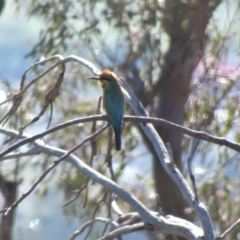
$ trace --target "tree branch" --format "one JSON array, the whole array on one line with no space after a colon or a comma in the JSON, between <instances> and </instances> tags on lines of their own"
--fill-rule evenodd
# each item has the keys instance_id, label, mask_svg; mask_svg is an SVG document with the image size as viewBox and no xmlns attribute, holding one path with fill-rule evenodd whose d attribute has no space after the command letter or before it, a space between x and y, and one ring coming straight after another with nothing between
<instances>
[{"instance_id":1,"label":"tree branch","mask_svg":"<svg viewBox=\"0 0 240 240\"><path fill-rule=\"evenodd\" d=\"M212 136L203 132L197 132L169 122L162 119L149 118L147 113L126 83L123 78L119 78L120 81L126 92L126 99L128 103L138 117L133 117L125 116L123 121L141 122L140 125L146 135L150 140L158 156L159 160L166 171L180 189L190 205L198 215L202 223L204 231L204 237L209 240L214 239L212 224L206 209L202 204L194 199L194 195L188 184L182 176L178 169L172 164L165 146L150 122L161 125L165 127L170 127L190 136L215 143L226 146L240 152L240 145L226 140L226 139ZM194 239L199 239L202 235L201 230L194 225L186 221L170 217L166 218L162 216L159 217L152 213L133 196L124 190L118 185L88 166L74 155L70 155L65 158L69 162L88 177L101 184L105 187L114 192L132 206L134 210L138 212L144 221L151 224L162 233L167 233L174 234ZM13 97L20 99L26 90L33 84L57 66L73 61L80 63L90 69L95 75L99 75L100 71L91 63L81 58L72 55L65 58L59 55L57 55L45 60L37 62L26 71L23 76L23 80L21 84L20 92ZM39 147L42 152L62 158L68 152L43 144L38 139L52 132L68 126L82 122L101 120L107 120L107 117L102 115L73 120L63 124L61 124L42 133L32 136L1 128L0 131L5 134L20 138L26 138L11 146L0 154L0 158L17 148L27 143L34 142L35 145ZM40 74L24 87L24 81L26 73L31 69L39 64L44 64L49 61L51 61L56 58L60 60L59 61Z\"/></svg>"},{"instance_id":2,"label":"tree branch","mask_svg":"<svg viewBox=\"0 0 240 240\"><path fill-rule=\"evenodd\" d=\"M125 234L137 231L144 230L144 226L145 226L143 222L139 223L138 223L131 225L123 226L116 229L108 233L104 236L99 239L100 240L111 240L115 238L119 237Z\"/></svg>"},{"instance_id":3,"label":"tree branch","mask_svg":"<svg viewBox=\"0 0 240 240\"><path fill-rule=\"evenodd\" d=\"M8 208L1 211L0 212L0 213L4 211L6 216L9 212L10 211L16 208L20 202L22 202L37 186L47 175L51 170L57 166L60 162L66 158L73 152L83 145L88 141L89 141L93 138L94 138L102 132L108 127L108 123L107 125L96 132L83 140L82 142L75 146L70 150L66 152L56 161L49 167L44 171L44 172L38 179L31 187L28 191L23 194L19 199L12 204Z\"/></svg>"},{"instance_id":4,"label":"tree branch","mask_svg":"<svg viewBox=\"0 0 240 240\"><path fill-rule=\"evenodd\" d=\"M187 158L187 163L190 179L192 183L193 190L196 201L199 201L197 189L196 184L195 177L193 173L191 164L192 162L193 155L196 149L197 145L199 141L193 141L196 139L193 139L191 149L189 154Z\"/></svg>"},{"instance_id":5,"label":"tree branch","mask_svg":"<svg viewBox=\"0 0 240 240\"><path fill-rule=\"evenodd\" d=\"M219 236L221 237L216 239L222 240L220 239L225 239L228 234L238 225L240 225L240 217L235 223L226 230L225 231L225 232L221 234L223 235Z\"/></svg>"},{"instance_id":6,"label":"tree branch","mask_svg":"<svg viewBox=\"0 0 240 240\"><path fill-rule=\"evenodd\" d=\"M90 167L78 158L75 155L71 154L64 159L73 165L73 166L87 176L105 187L116 194L120 197L134 209L141 217L143 221L153 225L156 231L158 231L164 234L175 234L187 238L195 240L200 240L203 235L202 230L190 222L171 216L158 216L152 212L147 209L140 201L117 184L105 176ZM61 157L68 152L55 147L52 147L44 143L40 140L35 140L34 143L41 151L43 153L61 158ZM19 132L17 131L5 129L0 129L0 131L6 135L14 137L19 137ZM26 138L31 139L31 136L23 132L21 135L22 138Z\"/></svg>"},{"instance_id":7,"label":"tree branch","mask_svg":"<svg viewBox=\"0 0 240 240\"><path fill-rule=\"evenodd\" d=\"M0 161L2 161L14 159L22 157L37 155L41 153L41 151L40 151L36 148L34 148L27 151L23 152L16 152L5 155L7 156L2 157Z\"/></svg>"},{"instance_id":8,"label":"tree branch","mask_svg":"<svg viewBox=\"0 0 240 240\"><path fill-rule=\"evenodd\" d=\"M172 165L166 148L164 144L154 128L151 124L140 124L141 127L146 135L150 140L154 148L159 160L166 171L181 191L190 206L192 207L199 217L203 227L204 231L204 235L205 239L212 240L214 239L214 235L212 223L206 208L202 203L195 201L193 192L188 184L178 169L173 165ZM146 111L136 97L123 78L119 78L123 87L128 93L130 97L126 99L128 103L134 112L138 116L146 116L148 115Z\"/></svg>"},{"instance_id":9,"label":"tree branch","mask_svg":"<svg viewBox=\"0 0 240 240\"><path fill-rule=\"evenodd\" d=\"M158 118L147 117L135 116L124 116L124 121L128 122L139 123L151 123L154 125L160 125L164 127L172 128L185 134L189 136L210 142L223 146L225 146L238 152L240 152L240 145L234 142L228 140L224 138L219 138L201 131L195 131L162 119ZM43 137L51 133L64 128L81 123L93 121L106 121L108 120L106 115L95 115L93 116L85 117L71 120L64 123L59 124L43 132L30 137L24 139L14 144L5 150L0 153L0 161L2 161L2 157L11 152L17 148L31 142L35 140ZM4 128L0 126L0 133L4 133ZM14 137L21 138L21 133Z\"/></svg>"},{"instance_id":10,"label":"tree branch","mask_svg":"<svg viewBox=\"0 0 240 240\"><path fill-rule=\"evenodd\" d=\"M111 224L115 227L119 226L118 225L118 223L114 221L104 218L100 217L98 217L94 219L85 223L86 224L83 224L81 228L73 233L73 234L70 238L69 240L73 240L83 232L87 227L91 226L96 222L100 222L104 223Z\"/></svg>"}]
</instances>

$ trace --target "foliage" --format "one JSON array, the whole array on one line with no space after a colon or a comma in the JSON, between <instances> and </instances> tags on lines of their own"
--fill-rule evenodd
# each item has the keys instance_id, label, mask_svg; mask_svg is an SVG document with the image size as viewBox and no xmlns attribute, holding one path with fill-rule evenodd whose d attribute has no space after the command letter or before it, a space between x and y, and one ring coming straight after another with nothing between
<instances>
[{"instance_id":1,"label":"foliage","mask_svg":"<svg viewBox=\"0 0 240 240\"><path fill-rule=\"evenodd\" d=\"M161 98L158 94L162 84L160 80L167 50L173 39L168 38L170 31L176 31L176 38L186 36L179 36L177 26L182 27L186 33L190 31L191 19L194 9L194 1L182 1L176 15L167 11L169 3L174 5L174 1L163 2L154 0L130 1L99 1L91 0L41 1L29 0L24 2L16 1L16 8L25 8L30 17L39 17L44 21L45 25L40 34L39 41L26 56L35 58L46 57L57 53L72 54L77 54L95 62L102 68L110 68L119 71L120 75L129 78L129 82L135 90L136 94L152 116L157 116L156 110L161 102ZM189 128L204 131L220 137L226 137L237 142L239 141L239 117L240 113L239 82L239 74L238 63L231 67L231 70L225 71L227 57L231 56L230 49L231 45L236 39L235 23L239 20L239 6L236 12L232 10L235 6L233 1L223 1L221 8L232 16L226 24L226 28L220 27L221 15L214 15L207 26L204 52L199 53L200 63L196 65L196 71L192 73L192 79L185 108L184 124ZM221 231L225 229L239 217L239 192L237 195L234 189L240 189L240 182L237 173L239 169L239 160L233 151L218 148L214 148L213 144L198 142L193 157L194 164L201 167L207 172L209 167L214 173L199 186L200 195L210 209L215 208L210 213L213 220ZM77 117L95 114L97 107L96 91L100 96L99 89L85 80L89 73L72 64L68 69L61 90L61 94L54 103L52 125ZM16 117L12 117L8 124L16 129L27 123L32 115L36 115L44 104L44 96L56 79L55 73L51 73L30 91L24 99ZM80 126L57 132L46 138L46 142L64 149L69 149L85 136L90 134L91 125L84 124ZM126 125L123 135L125 150L116 158L115 176L120 179L122 171L128 166L127 157L135 154L134 150L143 144L141 133L137 133L140 140L136 142L136 128ZM65 177L57 185L66 193L66 200L70 200L72 196L70 192L80 187L86 179L72 170L70 165L64 164L61 169L61 175ZM103 167L106 154L106 132L98 138L98 159L94 159L94 167L109 177L110 173ZM76 154L87 161L92 163L90 146L86 145ZM183 138L183 157L190 151L192 140L188 138ZM74 215L79 213L78 202L76 201L65 211ZM209 6L216 7L219 1L209 1ZM48 122L49 116L45 115L39 122ZM149 197L140 193L140 198L147 202ZM88 205L93 206L92 200L95 196L89 197ZM87 196L81 193L79 201ZM215 162L210 164L212 154ZM38 68L32 75L39 73ZM42 162L38 161L41 166L45 169ZM231 237L236 237L236 231ZM134 78L129 77L131 72ZM227 166L236 166L234 169ZM100 189L101 195L104 190ZM131 112L127 109L126 113Z\"/></svg>"}]
</instances>

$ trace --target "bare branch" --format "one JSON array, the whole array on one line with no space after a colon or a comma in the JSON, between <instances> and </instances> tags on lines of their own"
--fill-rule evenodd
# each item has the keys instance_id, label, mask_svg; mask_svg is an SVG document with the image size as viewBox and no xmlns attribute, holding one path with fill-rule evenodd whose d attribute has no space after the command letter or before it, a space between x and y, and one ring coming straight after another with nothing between
<instances>
[{"instance_id":1,"label":"bare branch","mask_svg":"<svg viewBox=\"0 0 240 240\"><path fill-rule=\"evenodd\" d=\"M96 218L95 217L95 215L101 203L103 203L109 192L109 190L106 190L103 195L102 197L97 203L92 215L92 219ZM88 237L90 233L93 226L94 225L91 225L84 239L84 240L88 239Z\"/></svg>"},{"instance_id":2,"label":"bare branch","mask_svg":"<svg viewBox=\"0 0 240 240\"><path fill-rule=\"evenodd\" d=\"M136 212L129 212L131 213L127 213L119 217L118 222L119 223L121 223L121 225L128 225L141 222L142 221L140 215Z\"/></svg>"},{"instance_id":3,"label":"bare branch","mask_svg":"<svg viewBox=\"0 0 240 240\"><path fill-rule=\"evenodd\" d=\"M223 145L240 153L240 145L234 142L228 140L224 138L219 138L201 131L195 131L170 122L163 119L157 118L146 117L134 116L124 116L124 122L143 123L151 123L154 125L160 125L166 127L172 128L183 133L192 137L196 138L221 145ZM57 125L43 132L30 137L20 141L0 153L0 159L5 155L11 152L17 148L31 142L35 140L43 137L51 133L66 127L81 123L93 121L106 121L108 120L106 115L97 115L75 119ZM0 128L0 132L4 134L4 128ZM20 133L17 137L21 138Z\"/></svg>"},{"instance_id":4,"label":"bare branch","mask_svg":"<svg viewBox=\"0 0 240 240\"><path fill-rule=\"evenodd\" d=\"M28 123L24 126L21 127L21 131L22 130L31 124L39 120L39 119L45 112L49 105L50 104L52 110L52 104L56 98L60 95L60 91L61 85L63 81L65 72L65 66L66 65L62 64L62 70L59 74L58 78L55 84L48 92L45 97L45 101L44 105L42 109L36 117L35 117ZM50 121L49 121L47 129L49 127L50 123ZM50 119L51 121L51 116Z\"/></svg>"},{"instance_id":5,"label":"bare branch","mask_svg":"<svg viewBox=\"0 0 240 240\"><path fill-rule=\"evenodd\" d=\"M159 215L160 214L161 215L165 215L165 214L162 209L162 206L159 195L157 193L156 196L156 203Z\"/></svg>"},{"instance_id":6,"label":"bare branch","mask_svg":"<svg viewBox=\"0 0 240 240\"><path fill-rule=\"evenodd\" d=\"M220 237L221 238L216 238L220 240L222 239L225 239L228 234L238 225L240 225L240 217L235 223L226 230L225 231Z\"/></svg>"},{"instance_id":7,"label":"bare branch","mask_svg":"<svg viewBox=\"0 0 240 240\"><path fill-rule=\"evenodd\" d=\"M109 169L111 175L111 179L114 181L115 180L115 176L112 165L112 148L113 144L112 139L113 132L112 128L109 128L108 133L108 137L107 152L105 159L104 164L107 164L107 166Z\"/></svg>"},{"instance_id":8,"label":"bare branch","mask_svg":"<svg viewBox=\"0 0 240 240\"><path fill-rule=\"evenodd\" d=\"M150 140L155 150L160 162L165 170L179 188L186 199L188 203L194 210L198 215L201 221L204 231L204 237L209 240L214 240L214 235L213 226L207 210L204 205L199 202L195 201L193 193L187 182L183 177L179 170L172 164L167 151L164 144L154 128L151 123L146 125L140 124L141 127L146 135ZM138 116L146 116L148 115L146 111L136 97L123 78L119 78L122 85L131 97L126 99L128 103L134 112Z\"/></svg>"},{"instance_id":9,"label":"bare branch","mask_svg":"<svg viewBox=\"0 0 240 240\"><path fill-rule=\"evenodd\" d=\"M166 145L166 147L168 151L170 162L170 164L174 165L174 160L171 146L169 142L167 142Z\"/></svg>"},{"instance_id":10,"label":"bare branch","mask_svg":"<svg viewBox=\"0 0 240 240\"><path fill-rule=\"evenodd\" d=\"M41 61L39 61L34 64L24 72L20 86L20 91L1 103L0 104L1 105L6 103L10 101L12 101L12 106L8 113L6 114L0 122L1 123L5 124L9 119L17 110L21 103L22 98L26 91L34 84L40 79L48 73L59 65L64 66L65 63L72 62L77 62L85 66L90 70L97 76L100 72L93 64L86 60L82 58L72 55L69 56L65 58L63 56L59 55L55 55L55 56L50 57ZM58 62L54 64L35 78L32 80L24 87L24 84L26 77L27 72L32 69L38 65L44 65L45 63L57 59L58 59ZM51 98L47 100L46 98L46 103L43 109L39 114L36 118L33 119L33 122L38 120L38 119L41 115L42 111L44 112L45 111L47 107L46 105L48 100L50 100L51 103ZM53 90L45 97L49 98L50 94L52 98L53 95L53 91L55 91L55 96L57 92L57 88L49 90Z\"/></svg>"},{"instance_id":11,"label":"bare branch","mask_svg":"<svg viewBox=\"0 0 240 240\"><path fill-rule=\"evenodd\" d=\"M99 239L100 240L111 240L115 238L119 237L125 234L138 231L144 230L144 224L142 221L141 223L137 223L132 225L123 226L116 229L110 232L104 236Z\"/></svg>"},{"instance_id":12,"label":"bare branch","mask_svg":"<svg viewBox=\"0 0 240 240\"><path fill-rule=\"evenodd\" d=\"M118 225L118 223L117 222L104 218L98 217L92 220L87 222L83 225L82 226L79 230L75 231L72 236L71 236L69 240L73 240L83 232L87 227L91 226L96 222L100 222L104 223L111 224L115 227L119 226Z\"/></svg>"},{"instance_id":13,"label":"bare branch","mask_svg":"<svg viewBox=\"0 0 240 240\"><path fill-rule=\"evenodd\" d=\"M214 136L202 131L196 131L179 125L160 118L144 117L136 116L138 117L129 116L125 116L123 121L130 122L135 122L140 123L138 122L145 123L151 123L154 125L159 125L167 128L171 128L189 136L199 139L214 143L223 146L225 146L238 152L240 152L240 144L230 141L224 138ZM139 115L142 112L140 111ZM146 115L146 114L147 113L143 114Z\"/></svg>"},{"instance_id":14,"label":"bare branch","mask_svg":"<svg viewBox=\"0 0 240 240\"><path fill-rule=\"evenodd\" d=\"M22 94L20 93L18 93L16 94L12 97L11 98L6 100L2 103L0 105L1 105L9 101L10 100L12 100L12 106L11 108L5 116L1 119L0 124L1 122L3 126L14 114L17 110L21 103L22 99Z\"/></svg>"},{"instance_id":15,"label":"bare branch","mask_svg":"<svg viewBox=\"0 0 240 240\"><path fill-rule=\"evenodd\" d=\"M143 221L153 225L156 231L166 234L174 234L195 240L200 240L203 235L202 230L193 224L189 222L182 219L169 216L165 217L163 216L159 216L155 213L151 212L135 197L131 194L126 191L117 184L105 176L90 167L74 155L72 154L66 157L66 161L67 161L84 174L88 177L92 179L116 194L120 197L134 209L142 217ZM40 140L35 140L34 143L37 147L38 146L42 153L49 154L57 157L61 157L67 152L61 149L47 145ZM16 131L5 129L0 128L0 132L4 133L5 135L17 137L20 134ZM28 134L22 133L21 138L31 138Z\"/></svg>"},{"instance_id":16,"label":"bare branch","mask_svg":"<svg viewBox=\"0 0 240 240\"><path fill-rule=\"evenodd\" d=\"M44 171L44 172L39 178L32 186L29 190L22 195L19 199L6 209L5 209L1 211L0 212L5 212L5 214L6 216L9 212L10 211L16 208L20 202L22 202L37 186L47 175L50 171L54 168L63 160L67 157L73 152L90 140L98 135L105 130L108 126L108 124L93 134L86 138L80 143L64 154L48 168Z\"/></svg>"},{"instance_id":17,"label":"bare branch","mask_svg":"<svg viewBox=\"0 0 240 240\"><path fill-rule=\"evenodd\" d=\"M197 142L193 140L197 140L195 139L193 139L192 144L192 146L189 154L187 160L187 164L189 173L193 188L195 199L197 201L199 201L198 196L198 195L195 179L194 175L192 171L191 165L192 161L191 162L194 153L198 144L198 140Z\"/></svg>"},{"instance_id":18,"label":"bare branch","mask_svg":"<svg viewBox=\"0 0 240 240\"><path fill-rule=\"evenodd\" d=\"M112 202L111 201L111 206L114 211L119 217L123 215L123 213L118 205L116 199L117 201L117 196L114 196Z\"/></svg>"},{"instance_id":19,"label":"bare branch","mask_svg":"<svg viewBox=\"0 0 240 240\"><path fill-rule=\"evenodd\" d=\"M88 182L89 178L87 178L85 182L84 186L77 190L75 190L71 193L75 192L73 193L77 192L77 195L71 200L62 206L63 207L65 207L69 205L73 202L80 196L81 192L85 189L87 189ZM83 209L85 206L85 204L86 200L83 205Z\"/></svg>"},{"instance_id":20,"label":"bare branch","mask_svg":"<svg viewBox=\"0 0 240 240\"><path fill-rule=\"evenodd\" d=\"M24 85L27 73L38 65L43 65L50 61L52 61L56 59L56 60L60 61L64 59L64 57L60 55L56 55L52 56L46 59L40 59L40 61L38 61L29 67L24 73L22 77L22 79L20 85L20 90L21 92L24 88Z\"/></svg>"},{"instance_id":21,"label":"bare branch","mask_svg":"<svg viewBox=\"0 0 240 240\"><path fill-rule=\"evenodd\" d=\"M94 158L97 154L97 143L96 139L93 139L91 142L91 155L90 166L92 166L92 162ZM96 109L96 114L100 114L101 103L102 101L102 96L101 96L98 101L97 110ZM96 121L93 121L92 126L91 133L93 134L96 130Z\"/></svg>"},{"instance_id":22,"label":"bare branch","mask_svg":"<svg viewBox=\"0 0 240 240\"><path fill-rule=\"evenodd\" d=\"M1 157L1 161L3 161L12 159L21 158L19 157L34 156L39 154L42 152L36 147L34 147L34 148L27 151L21 152L16 152L9 154L8 155L3 157L2 159Z\"/></svg>"},{"instance_id":23,"label":"bare branch","mask_svg":"<svg viewBox=\"0 0 240 240\"><path fill-rule=\"evenodd\" d=\"M26 76L26 73L30 70L38 65L43 65L48 62L53 60L54 59L59 59L59 61L58 62L54 64L42 73L35 78L29 83L27 84L25 88L23 88L23 84L21 84L21 91L18 93L24 94L28 88L44 76L52 70L58 66L61 65L65 64L69 62L77 62L85 66L96 75L98 75L100 72L92 63L82 58L78 57L74 55L71 55L65 58L63 56L59 55L55 55L41 61L39 61L37 62L28 69L25 72L23 76Z\"/></svg>"},{"instance_id":24,"label":"bare branch","mask_svg":"<svg viewBox=\"0 0 240 240\"><path fill-rule=\"evenodd\" d=\"M99 119L99 116L103 116L102 115L98 115L98 117L92 117L81 118L80 122L79 119L72 120L62 124L60 124L41 133L27 138L22 136L21 132L20 132L16 135L14 134L10 136L14 136L16 138L24 138L24 139L11 146L0 154L0 159L6 154L11 152L17 148L24 145L28 143L30 143L47 135L51 133L61 129L65 127L81 123L97 120L107 120L107 118L106 116L102 118L100 117ZM8 136L9 132L10 131L5 131L5 129L0 127L0 133L7 134Z\"/></svg>"},{"instance_id":25,"label":"bare branch","mask_svg":"<svg viewBox=\"0 0 240 240\"><path fill-rule=\"evenodd\" d=\"M112 204L112 198L114 197L112 197L114 193L110 192L109 193L107 197L108 199L107 198L107 203L105 202L107 206L107 215L106 215L108 219L113 219L112 216L112 206L111 202ZM106 232L108 228L109 224L107 223L104 228L101 234L102 237Z\"/></svg>"}]
</instances>

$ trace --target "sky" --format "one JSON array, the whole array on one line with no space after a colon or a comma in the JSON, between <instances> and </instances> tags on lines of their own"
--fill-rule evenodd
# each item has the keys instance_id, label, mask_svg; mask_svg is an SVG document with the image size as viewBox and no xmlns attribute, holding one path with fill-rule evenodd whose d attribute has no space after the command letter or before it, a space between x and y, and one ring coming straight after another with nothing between
<instances>
[{"instance_id":1,"label":"sky","mask_svg":"<svg viewBox=\"0 0 240 240\"><path fill-rule=\"evenodd\" d=\"M31 45L37 41L39 32L43 23L37 19L32 18L30 19L26 18L23 13L19 14L16 13L11 0L6 2L6 4L2 14L0 17L0 30L1 34L0 41L0 52L1 50L0 59L0 73L3 78L11 82L15 82L20 80L23 73L22 71L32 65L32 59L24 58L30 49Z\"/></svg>"},{"instance_id":2,"label":"sky","mask_svg":"<svg viewBox=\"0 0 240 240\"><path fill-rule=\"evenodd\" d=\"M46 198L40 199L35 194L31 194L28 198L21 203L17 210L14 232L14 240L28 240L33 239L37 240L68 239L74 231L78 229L81 223L78 219L70 223L65 217L62 212L63 196L52 187L49 191L49 193ZM17 14L12 6L12 0L8 0L0 18L0 77L15 85L19 84L22 75L24 71L33 64L33 59L23 57L30 51L32 45L37 42L40 30L43 24L39 19L35 18L28 19L23 13ZM19 195L23 194L31 186L31 176L24 181L19 190ZM232 54L233 58L229 59L230 63L235 62L236 56ZM233 47L229 50L234 53L236 44L238 43L234 42ZM221 23L224 29L224 24L226 16L224 14ZM1 193L0 195L0 209L2 206ZM2 98L0 89L0 102ZM140 240L140 236L137 236L138 240ZM143 158L141 162L145 162ZM140 162L139 166L143 166ZM28 174L29 172L24 173Z\"/></svg>"}]
</instances>

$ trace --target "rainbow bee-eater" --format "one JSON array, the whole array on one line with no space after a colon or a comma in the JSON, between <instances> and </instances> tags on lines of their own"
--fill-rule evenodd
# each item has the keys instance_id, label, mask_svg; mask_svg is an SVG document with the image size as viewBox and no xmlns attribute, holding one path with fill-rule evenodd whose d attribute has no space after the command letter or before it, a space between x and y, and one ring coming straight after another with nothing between
<instances>
[{"instance_id":1,"label":"rainbow bee-eater","mask_svg":"<svg viewBox=\"0 0 240 240\"><path fill-rule=\"evenodd\" d=\"M99 76L96 76L89 79L99 80L98 81L101 86L103 90L103 106L105 110L110 123L113 129L115 136L115 147L117 151L121 151L121 137L122 123L124 111L124 95L120 84L117 76L112 72L108 70L103 70Z\"/></svg>"}]
</instances>

